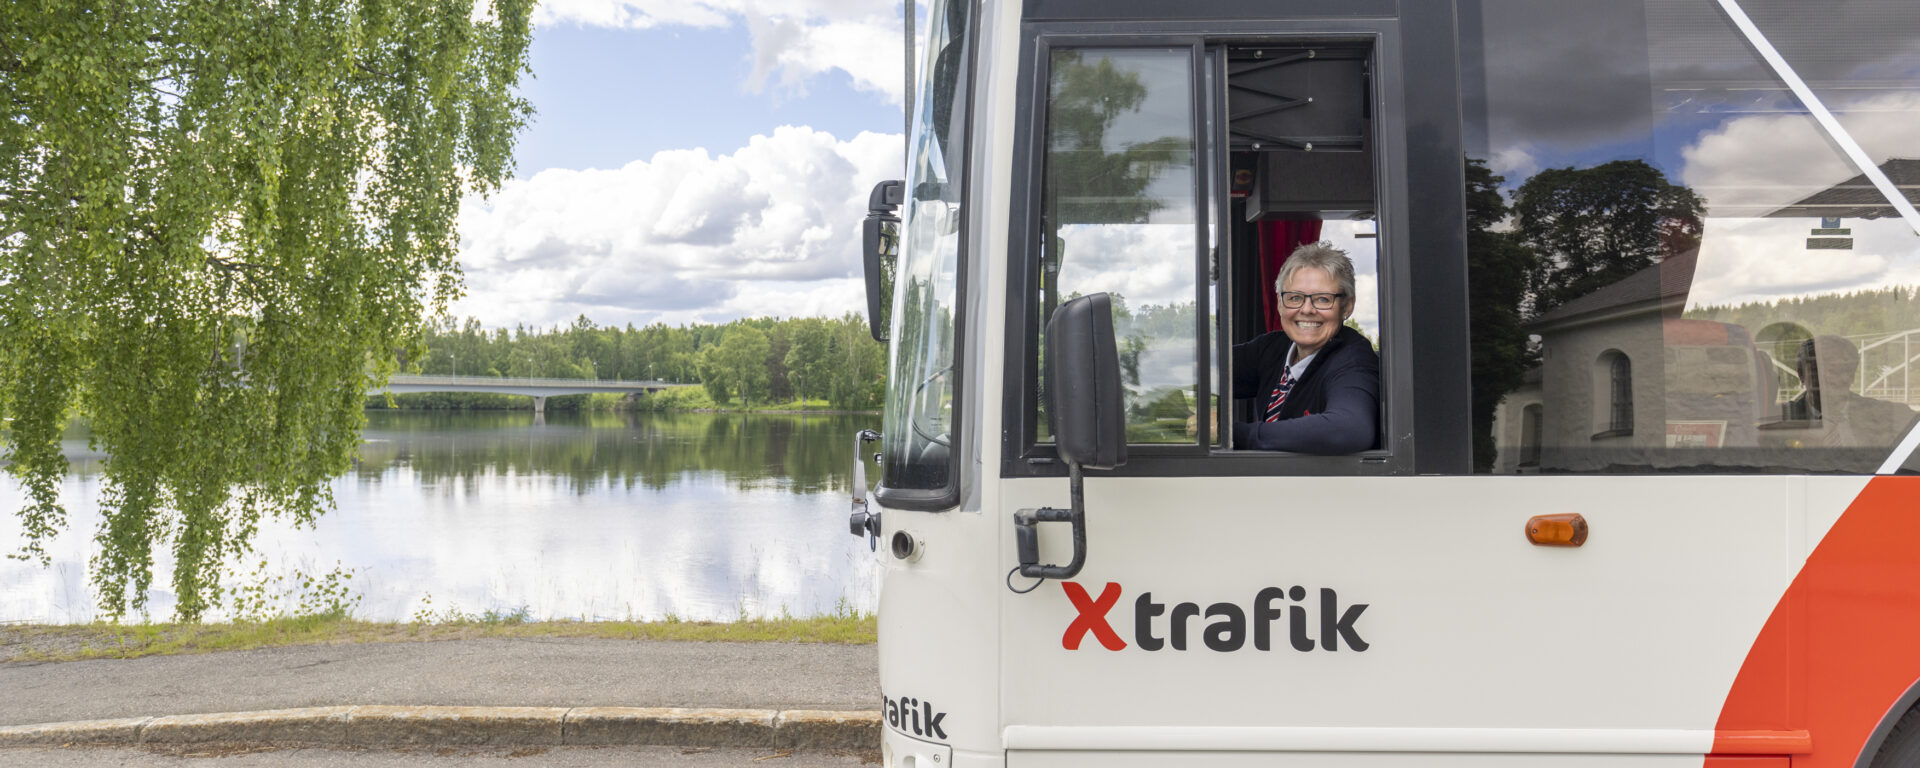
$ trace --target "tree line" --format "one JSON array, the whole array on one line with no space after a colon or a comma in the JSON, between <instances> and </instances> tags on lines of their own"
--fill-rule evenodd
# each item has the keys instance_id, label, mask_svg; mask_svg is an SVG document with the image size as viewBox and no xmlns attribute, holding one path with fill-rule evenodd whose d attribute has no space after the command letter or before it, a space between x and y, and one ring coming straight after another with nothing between
<instances>
[{"instance_id":1,"label":"tree line","mask_svg":"<svg viewBox=\"0 0 1920 768\"><path fill-rule=\"evenodd\" d=\"M569 325L544 330L520 325L510 329L485 329L477 319L444 319L426 325L421 345L402 370L429 375L629 380L651 380L700 385L711 405L748 407L822 400L838 410L878 409L882 401L886 372L886 346L872 339L865 319L855 312L838 318L752 318L721 324L599 326L583 315Z\"/></svg>"},{"instance_id":2,"label":"tree line","mask_svg":"<svg viewBox=\"0 0 1920 768\"><path fill-rule=\"evenodd\" d=\"M1731 305L1700 307L1688 312L1687 317L1739 325L1757 333L1767 326L1788 319L1806 328L1844 336L1891 334L1920 328L1920 303L1914 287L1895 286L1885 288L1787 298L1766 302L1750 302Z\"/></svg>"}]
</instances>

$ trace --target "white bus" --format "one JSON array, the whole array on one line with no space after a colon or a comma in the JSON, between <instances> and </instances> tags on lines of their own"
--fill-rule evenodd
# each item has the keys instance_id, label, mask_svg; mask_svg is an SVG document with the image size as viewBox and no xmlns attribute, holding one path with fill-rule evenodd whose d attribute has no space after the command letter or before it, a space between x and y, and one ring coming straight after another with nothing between
<instances>
[{"instance_id":1,"label":"white bus","mask_svg":"<svg viewBox=\"0 0 1920 768\"><path fill-rule=\"evenodd\" d=\"M866 241L870 310L892 346L884 434L856 437L855 463L878 463L877 488L855 490L853 525L886 562L878 617L886 766L1920 766L1920 488L1910 376L1920 309L1920 7L1910 0L930 0L911 107L905 179L875 188ZM1233 348L1275 330L1275 272L1297 245L1324 240L1356 263L1350 323L1378 353L1374 445L1339 456L1252 450L1233 439L1266 393L1235 390Z\"/></svg>"}]
</instances>

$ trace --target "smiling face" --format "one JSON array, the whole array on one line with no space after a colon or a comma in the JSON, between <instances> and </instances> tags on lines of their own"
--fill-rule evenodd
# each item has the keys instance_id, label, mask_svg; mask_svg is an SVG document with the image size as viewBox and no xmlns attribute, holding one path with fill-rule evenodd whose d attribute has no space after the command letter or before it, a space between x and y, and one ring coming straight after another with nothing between
<instances>
[{"instance_id":1,"label":"smiling face","mask_svg":"<svg viewBox=\"0 0 1920 768\"><path fill-rule=\"evenodd\" d=\"M1352 313L1354 305L1351 297L1343 297L1331 309L1317 309L1311 300L1306 301L1298 308L1288 308L1282 300L1280 309L1282 330L1298 347L1296 360L1316 352L1328 342ZM1337 280L1323 269L1302 266L1289 276L1282 293L1329 294L1339 293L1343 290Z\"/></svg>"}]
</instances>

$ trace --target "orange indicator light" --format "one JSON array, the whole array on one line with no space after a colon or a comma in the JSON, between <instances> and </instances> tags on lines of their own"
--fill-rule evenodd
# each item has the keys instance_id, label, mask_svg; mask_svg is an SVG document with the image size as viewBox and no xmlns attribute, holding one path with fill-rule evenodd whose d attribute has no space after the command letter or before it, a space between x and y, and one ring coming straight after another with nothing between
<instances>
[{"instance_id":1,"label":"orange indicator light","mask_svg":"<svg viewBox=\"0 0 1920 768\"><path fill-rule=\"evenodd\" d=\"M1537 515L1528 520L1526 526L1527 539L1536 546L1579 547L1587 540L1589 529L1586 521L1581 514Z\"/></svg>"}]
</instances>

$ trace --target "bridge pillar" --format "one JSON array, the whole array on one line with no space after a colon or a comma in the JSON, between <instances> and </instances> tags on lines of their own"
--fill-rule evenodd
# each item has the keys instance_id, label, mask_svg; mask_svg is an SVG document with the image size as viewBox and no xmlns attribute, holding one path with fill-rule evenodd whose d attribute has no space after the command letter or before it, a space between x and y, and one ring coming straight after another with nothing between
<instances>
[{"instance_id":1,"label":"bridge pillar","mask_svg":"<svg viewBox=\"0 0 1920 768\"><path fill-rule=\"evenodd\" d=\"M543 396L533 396L534 410L536 414L544 414L545 406L547 398Z\"/></svg>"}]
</instances>

